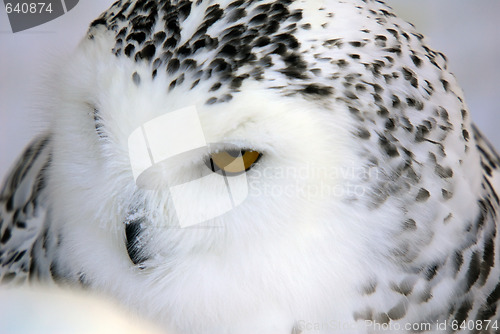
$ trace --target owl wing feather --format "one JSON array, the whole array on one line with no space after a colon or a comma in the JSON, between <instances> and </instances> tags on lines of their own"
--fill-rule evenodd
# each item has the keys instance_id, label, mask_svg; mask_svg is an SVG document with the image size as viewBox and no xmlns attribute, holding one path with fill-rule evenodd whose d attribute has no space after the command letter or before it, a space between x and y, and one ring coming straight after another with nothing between
<instances>
[{"instance_id":1,"label":"owl wing feather","mask_svg":"<svg viewBox=\"0 0 500 334\"><path fill-rule=\"evenodd\" d=\"M49 133L37 138L27 147L6 179L0 194L0 282L4 284L11 283L20 283L35 277L39 279L48 274L50 266L46 265L46 256L44 252L47 242L47 227L49 223L49 218L46 193L47 172L51 164L51 143Z\"/></svg>"},{"instance_id":2,"label":"owl wing feather","mask_svg":"<svg viewBox=\"0 0 500 334\"><path fill-rule=\"evenodd\" d=\"M483 178L482 182L483 194L479 201L481 211L477 221L479 231L483 230L480 244L482 244L480 267L478 271L478 278L475 284L484 290L486 299L476 315L476 320L500 320L500 234L498 230L500 226L500 157L491 144L473 124L473 133L477 148L480 154L480 158ZM473 267L471 263L469 268Z\"/></svg>"}]
</instances>

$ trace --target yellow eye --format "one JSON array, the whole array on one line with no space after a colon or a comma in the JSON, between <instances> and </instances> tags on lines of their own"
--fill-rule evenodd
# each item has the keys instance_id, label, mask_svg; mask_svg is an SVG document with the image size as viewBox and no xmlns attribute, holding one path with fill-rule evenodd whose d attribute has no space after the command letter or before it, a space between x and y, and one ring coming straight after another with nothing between
<instances>
[{"instance_id":1,"label":"yellow eye","mask_svg":"<svg viewBox=\"0 0 500 334\"><path fill-rule=\"evenodd\" d=\"M237 175L247 171L252 168L255 163L259 160L262 154L256 151L236 150L229 150L211 154L209 160L207 164L212 171L215 172L221 171L228 175Z\"/></svg>"}]
</instances>

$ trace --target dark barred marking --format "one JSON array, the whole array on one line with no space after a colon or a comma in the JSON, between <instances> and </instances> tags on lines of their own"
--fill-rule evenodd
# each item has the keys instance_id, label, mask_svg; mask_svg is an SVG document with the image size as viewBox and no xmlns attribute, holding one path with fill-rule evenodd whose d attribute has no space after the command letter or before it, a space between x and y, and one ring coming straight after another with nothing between
<instances>
[{"instance_id":1,"label":"dark barred marking","mask_svg":"<svg viewBox=\"0 0 500 334\"><path fill-rule=\"evenodd\" d=\"M420 303L426 303L430 301L433 297L432 290L430 287L431 286L427 286L425 290L421 293L420 294L418 298Z\"/></svg>"},{"instance_id":2,"label":"dark barred marking","mask_svg":"<svg viewBox=\"0 0 500 334\"><path fill-rule=\"evenodd\" d=\"M492 233L491 233L485 242L483 252L483 257L481 262L480 273L480 284L481 286L485 284L488 277L492 268L494 267L495 263L495 246L496 230Z\"/></svg>"},{"instance_id":3,"label":"dark barred marking","mask_svg":"<svg viewBox=\"0 0 500 334\"><path fill-rule=\"evenodd\" d=\"M365 310L356 312L353 315L353 319L356 321L361 320L365 321L369 321L373 320L374 314L373 310L370 308L366 308Z\"/></svg>"},{"instance_id":4,"label":"dark barred marking","mask_svg":"<svg viewBox=\"0 0 500 334\"><path fill-rule=\"evenodd\" d=\"M1 244L5 244L10 240L11 236L11 229L8 225L7 227L4 231L1 237L0 242Z\"/></svg>"},{"instance_id":5,"label":"dark barred marking","mask_svg":"<svg viewBox=\"0 0 500 334\"><path fill-rule=\"evenodd\" d=\"M496 301L492 299L490 300L491 295L489 295L486 304L484 304L478 312L476 319L477 320L487 320L492 319L495 315L497 311L497 304L498 298ZM497 291L496 289L491 293L499 293L500 295L500 290Z\"/></svg>"},{"instance_id":6,"label":"dark barred marking","mask_svg":"<svg viewBox=\"0 0 500 334\"><path fill-rule=\"evenodd\" d=\"M467 291L469 291L479 278L480 272L480 260L478 252L474 252L471 257L468 270L467 273L467 278L466 287Z\"/></svg>"},{"instance_id":7,"label":"dark barred marking","mask_svg":"<svg viewBox=\"0 0 500 334\"><path fill-rule=\"evenodd\" d=\"M414 219L407 219L403 224L403 228L406 230L415 230L417 229L417 225Z\"/></svg>"},{"instance_id":8,"label":"dark barred marking","mask_svg":"<svg viewBox=\"0 0 500 334\"><path fill-rule=\"evenodd\" d=\"M443 199L448 200L452 198L453 197L453 193L445 189L442 189L442 195Z\"/></svg>"},{"instance_id":9,"label":"dark barred marking","mask_svg":"<svg viewBox=\"0 0 500 334\"><path fill-rule=\"evenodd\" d=\"M431 281L436 275L440 267L437 263L426 268L424 271L425 276L428 281Z\"/></svg>"},{"instance_id":10,"label":"dark barred marking","mask_svg":"<svg viewBox=\"0 0 500 334\"><path fill-rule=\"evenodd\" d=\"M389 310L387 314L390 319L393 320L397 320L401 319L406 315L407 309L407 302L403 301L401 301L401 302Z\"/></svg>"},{"instance_id":11,"label":"dark barred marking","mask_svg":"<svg viewBox=\"0 0 500 334\"><path fill-rule=\"evenodd\" d=\"M16 278L16 273L12 272L8 272L3 275L1 282L3 284L7 284L14 280L15 276Z\"/></svg>"},{"instance_id":12,"label":"dark barred marking","mask_svg":"<svg viewBox=\"0 0 500 334\"><path fill-rule=\"evenodd\" d=\"M429 191L423 188L421 188L418 193L416 199L417 202L423 202L429 199L430 195Z\"/></svg>"},{"instance_id":13,"label":"dark barred marking","mask_svg":"<svg viewBox=\"0 0 500 334\"><path fill-rule=\"evenodd\" d=\"M362 290L364 295L370 295L376 292L377 284L377 282L375 281L370 281Z\"/></svg>"},{"instance_id":14,"label":"dark barred marking","mask_svg":"<svg viewBox=\"0 0 500 334\"><path fill-rule=\"evenodd\" d=\"M134 72L132 76L132 80L136 86L139 86L141 82L141 78L139 74L136 72Z\"/></svg>"},{"instance_id":15,"label":"dark barred marking","mask_svg":"<svg viewBox=\"0 0 500 334\"><path fill-rule=\"evenodd\" d=\"M333 93L333 89L334 88L316 84L311 84L304 86L304 88L299 92L301 92L306 95L321 96L329 96Z\"/></svg>"},{"instance_id":16,"label":"dark barred marking","mask_svg":"<svg viewBox=\"0 0 500 334\"><path fill-rule=\"evenodd\" d=\"M410 278L406 279L399 284L393 284L391 287L392 290L402 295L407 296L411 295L413 292L414 286L416 282L416 281Z\"/></svg>"},{"instance_id":17,"label":"dark barred marking","mask_svg":"<svg viewBox=\"0 0 500 334\"><path fill-rule=\"evenodd\" d=\"M374 320L376 322L382 325L386 324L390 324L389 323L391 320L387 313L382 312L375 315Z\"/></svg>"},{"instance_id":18,"label":"dark barred marking","mask_svg":"<svg viewBox=\"0 0 500 334\"><path fill-rule=\"evenodd\" d=\"M469 313L473 307L473 303L467 299L460 305L460 306L458 310L456 312L454 316L454 319L460 324L465 321L468 317Z\"/></svg>"},{"instance_id":19,"label":"dark barred marking","mask_svg":"<svg viewBox=\"0 0 500 334\"><path fill-rule=\"evenodd\" d=\"M55 282L60 282L64 281L65 277L59 273L58 266L56 262L52 262L49 267L49 271L52 278Z\"/></svg>"}]
</instances>

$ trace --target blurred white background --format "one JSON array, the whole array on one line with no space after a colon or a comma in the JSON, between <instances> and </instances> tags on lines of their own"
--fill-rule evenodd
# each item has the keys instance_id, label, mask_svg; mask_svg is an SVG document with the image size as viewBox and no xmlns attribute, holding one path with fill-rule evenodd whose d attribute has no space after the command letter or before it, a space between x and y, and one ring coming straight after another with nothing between
<instances>
[{"instance_id":1,"label":"blurred white background","mask_svg":"<svg viewBox=\"0 0 500 334\"><path fill-rule=\"evenodd\" d=\"M167 334L146 321L118 306L111 301L87 291L50 287L32 287L10 288L0 287L0 333L5 334L106 334L114 333L129 334Z\"/></svg>"},{"instance_id":2,"label":"blurred white background","mask_svg":"<svg viewBox=\"0 0 500 334\"><path fill-rule=\"evenodd\" d=\"M500 76L500 68L498 64L500 57L500 0L386 0L400 16L416 25L417 29L428 37L430 46L448 55L450 68L458 78L465 92L474 120L496 147L500 149L500 84L496 81ZM83 0L67 14L55 20L24 32L12 34L5 11L0 7L0 180L4 178L6 172L27 143L44 127L38 115L43 87L42 75L47 74L48 69L54 58L71 52L85 33L89 23L115 1L109 0Z\"/></svg>"}]
</instances>

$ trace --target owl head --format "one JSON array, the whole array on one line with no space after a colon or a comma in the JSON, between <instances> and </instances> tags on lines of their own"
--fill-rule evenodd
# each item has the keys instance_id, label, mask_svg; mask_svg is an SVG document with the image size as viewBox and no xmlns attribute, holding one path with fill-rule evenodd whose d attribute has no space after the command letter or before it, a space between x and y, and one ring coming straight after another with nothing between
<instances>
[{"instance_id":1,"label":"owl head","mask_svg":"<svg viewBox=\"0 0 500 334\"><path fill-rule=\"evenodd\" d=\"M241 317L262 305L293 305L282 317L327 305L340 316L349 311L362 286L393 273L418 268L433 256L453 250L443 233L458 233L457 225L436 226L435 221L458 220L471 208L464 205L479 189L479 178L462 179L456 175L477 163L468 113L459 87L447 69L445 56L429 48L414 28L396 17L388 7L378 1L149 1L119 1L92 23L87 35L53 80L57 88L53 109L54 168L52 172L56 224L65 236L61 244L72 253L62 261L71 262L69 277L85 272L86 283L120 296L132 304L173 324L186 309L203 312L208 322ZM433 243L434 254L421 250ZM186 327L189 320L178 320L177 326ZM450 207L462 205L451 217Z\"/></svg>"}]
</instances>

